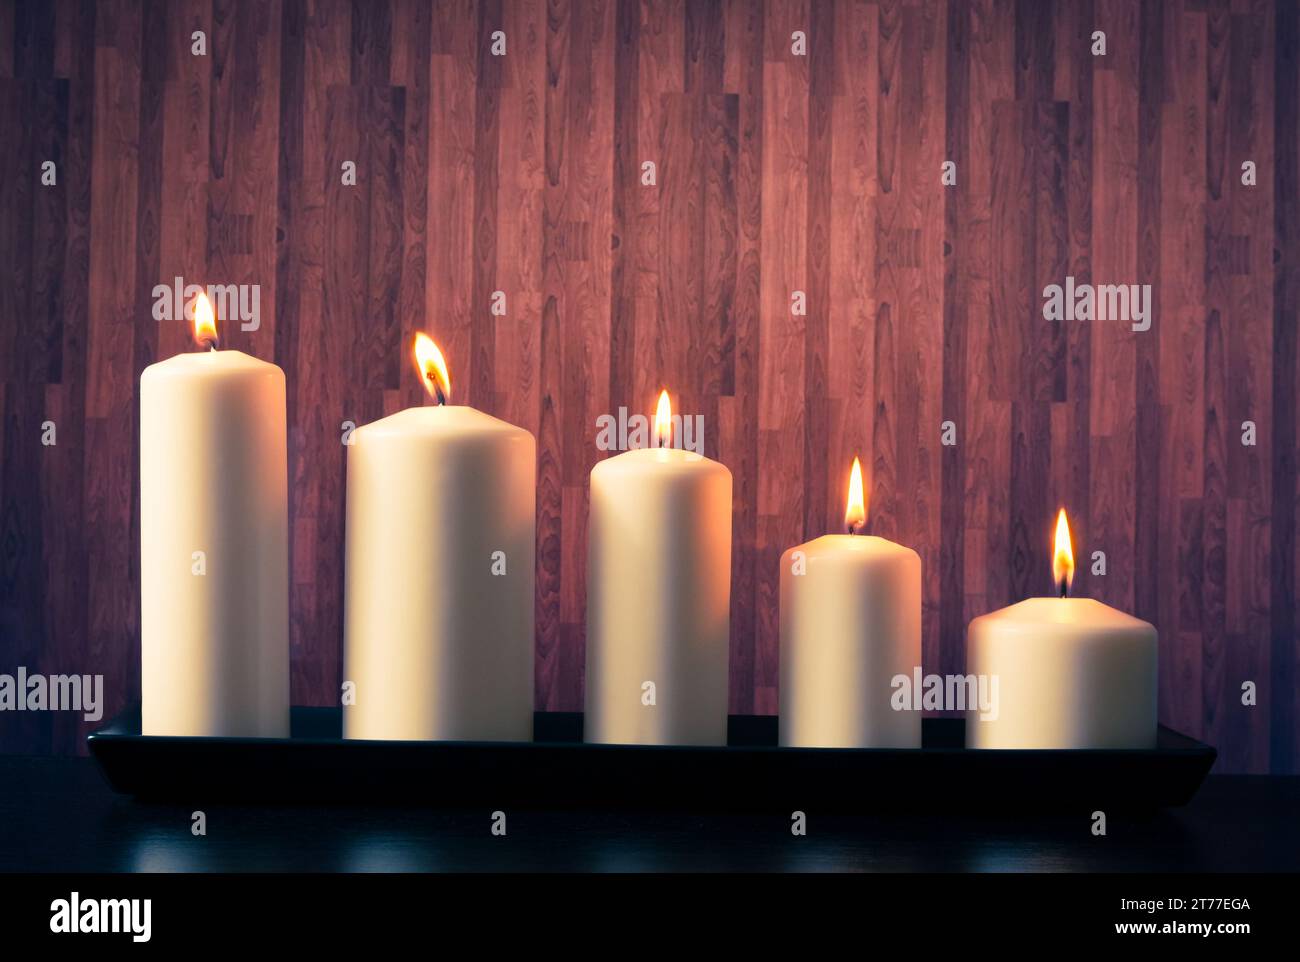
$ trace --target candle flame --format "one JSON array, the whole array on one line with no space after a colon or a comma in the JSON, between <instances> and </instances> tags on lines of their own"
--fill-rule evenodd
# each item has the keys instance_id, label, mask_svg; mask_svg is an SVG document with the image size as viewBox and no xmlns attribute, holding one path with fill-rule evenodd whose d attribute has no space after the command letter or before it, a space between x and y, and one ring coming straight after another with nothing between
<instances>
[{"instance_id":1,"label":"candle flame","mask_svg":"<svg viewBox=\"0 0 1300 962\"><path fill-rule=\"evenodd\" d=\"M867 514L861 466L859 458L855 456L852 466L845 515L845 523L849 534L855 534L857 529L865 524Z\"/></svg>"},{"instance_id":2,"label":"candle flame","mask_svg":"<svg viewBox=\"0 0 1300 962\"><path fill-rule=\"evenodd\" d=\"M448 404L451 396L451 387L449 373L441 351L433 340L422 332L416 332L413 349L414 361L422 383L428 393L440 405Z\"/></svg>"},{"instance_id":3,"label":"candle flame","mask_svg":"<svg viewBox=\"0 0 1300 962\"><path fill-rule=\"evenodd\" d=\"M1066 597L1072 582L1075 567L1070 534L1066 513L1063 507L1058 514L1055 532L1053 562L1053 575L1060 597Z\"/></svg>"},{"instance_id":4,"label":"candle flame","mask_svg":"<svg viewBox=\"0 0 1300 962\"><path fill-rule=\"evenodd\" d=\"M654 427L657 446L662 447L670 446L672 432L671 413L671 406L668 392L665 388L659 396L657 408L654 420Z\"/></svg>"},{"instance_id":5,"label":"candle flame","mask_svg":"<svg viewBox=\"0 0 1300 962\"><path fill-rule=\"evenodd\" d=\"M218 339L215 314L211 303L205 292L200 291L195 298L193 311L194 329L194 336L197 343L201 346L215 350Z\"/></svg>"}]
</instances>

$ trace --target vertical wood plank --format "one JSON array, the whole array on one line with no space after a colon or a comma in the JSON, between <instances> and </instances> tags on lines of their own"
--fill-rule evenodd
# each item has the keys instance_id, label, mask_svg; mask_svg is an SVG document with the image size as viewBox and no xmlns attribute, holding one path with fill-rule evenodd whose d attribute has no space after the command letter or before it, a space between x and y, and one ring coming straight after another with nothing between
<instances>
[{"instance_id":1,"label":"vertical wood plank","mask_svg":"<svg viewBox=\"0 0 1300 962\"><path fill-rule=\"evenodd\" d=\"M1300 630L1295 603L1300 586L1300 540L1297 536L1297 507L1300 503L1300 475L1297 470L1297 421L1300 416L1300 371L1297 348L1297 327L1300 320L1300 251L1295 244L1300 225L1300 12L1294 5L1280 4L1276 10L1274 75L1274 248L1278 253L1273 288L1273 376L1272 421L1274 428L1270 586L1270 616L1271 620L1269 770L1275 774L1295 771L1300 763L1300 719L1297 715L1296 660L1300 645Z\"/></svg>"},{"instance_id":2,"label":"vertical wood plank","mask_svg":"<svg viewBox=\"0 0 1300 962\"><path fill-rule=\"evenodd\" d=\"M764 48L766 24L765 5L736 0L724 0L727 44L724 84L737 98L736 200L737 224L734 373L731 393L720 405L720 426L727 432L718 454L733 472L733 522L730 689L731 711L741 713L755 712L758 671L758 594L761 562L771 556L758 551L759 446L758 413L762 287L764 88Z\"/></svg>"},{"instance_id":3,"label":"vertical wood plank","mask_svg":"<svg viewBox=\"0 0 1300 962\"><path fill-rule=\"evenodd\" d=\"M139 178L142 12L138 3L118 2L98 6L95 28L90 217L89 284L86 354L84 497L87 554L92 558L87 585L87 640L81 656L103 668L108 689L131 690L125 684L132 653L137 650L138 593L132 569L136 466L134 368L137 232Z\"/></svg>"},{"instance_id":4,"label":"vertical wood plank","mask_svg":"<svg viewBox=\"0 0 1300 962\"><path fill-rule=\"evenodd\" d=\"M807 261L809 85L807 58L792 55L791 34L797 29L807 30L807 5L799 0L774 0L766 10L762 108L762 220L764 241L760 254L759 372L757 417L759 453L757 506L755 711L769 713L775 711L779 661L778 606L778 560L783 549L803 541L806 493L798 473L804 457L804 406L806 318L792 312L795 291L807 292Z\"/></svg>"}]
</instances>

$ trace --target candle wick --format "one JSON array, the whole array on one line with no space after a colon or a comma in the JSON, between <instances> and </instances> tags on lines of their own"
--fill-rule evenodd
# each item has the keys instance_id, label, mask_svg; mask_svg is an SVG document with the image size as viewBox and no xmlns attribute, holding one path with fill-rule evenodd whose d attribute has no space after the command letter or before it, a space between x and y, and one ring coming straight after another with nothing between
<instances>
[{"instance_id":1,"label":"candle wick","mask_svg":"<svg viewBox=\"0 0 1300 962\"><path fill-rule=\"evenodd\" d=\"M435 399L437 402L438 406L444 406L448 403L446 397L438 380L431 370L425 374L426 379L431 383Z\"/></svg>"},{"instance_id":2,"label":"candle wick","mask_svg":"<svg viewBox=\"0 0 1300 962\"><path fill-rule=\"evenodd\" d=\"M1068 581L1063 577L1059 583L1059 598L1066 598L1068 594Z\"/></svg>"}]
</instances>

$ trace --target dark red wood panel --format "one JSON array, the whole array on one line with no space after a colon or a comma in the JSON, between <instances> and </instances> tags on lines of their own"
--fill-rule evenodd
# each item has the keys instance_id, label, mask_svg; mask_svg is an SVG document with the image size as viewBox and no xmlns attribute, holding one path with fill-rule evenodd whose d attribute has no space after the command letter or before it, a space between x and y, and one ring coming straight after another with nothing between
<instances>
[{"instance_id":1,"label":"dark red wood panel","mask_svg":"<svg viewBox=\"0 0 1300 962\"><path fill-rule=\"evenodd\" d=\"M428 329L445 347L459 396L538 435L537 702L544 709L582 707L587 483L599 415L650 411L661 385L705 421L705 449L734 473L731 708L744 713L777 708L777 557L788 546L839 527L849 462L861 455L871 489L869 530L914 546L924 558L924 660L933 670L960 671L968 619L1049 587L1050 531L1057 506L1070 510L1080 563L1076 589L1154 621L1161 631L1161 719L1220 746L1224 771L1300 771L1296 682L1300 255L1300 12L1293 0L582 0L106 0L0 0L0 263L0 668L104 673L110 712L138 694L137 396L140 369L189 345L183 325L151 319L152 285L172 281L260 284L261 328L226 331L227 343L283 365L289 386L294 701L331 703L340 683L344 430L423 399L405 353L413 330ZM1070 274L1080 283L1152 284L1154 323L1141 333L1122 321L1043 321L1042 288ZM0 746L75 751L88 724L62 715L0 718ZM57 186L38 183L43 160L58 164ZM192 31L206 32L207 56L191 54ZM56 422L58 444L41 445L42 422ZM1092 55L1093 30L1106 31L1107 55ZM1258 704L1242 705L1244 683L1257 685Z\"/></svg>"}]
</instances>

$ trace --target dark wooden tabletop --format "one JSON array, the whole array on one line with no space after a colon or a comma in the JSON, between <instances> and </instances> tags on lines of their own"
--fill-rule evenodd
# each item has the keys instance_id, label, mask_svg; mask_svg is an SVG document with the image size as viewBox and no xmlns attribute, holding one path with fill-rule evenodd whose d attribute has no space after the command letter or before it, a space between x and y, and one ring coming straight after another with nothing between
<instances>
[{"instance_id":1,"label":"dark wooden tabletop","mask_svg":"<svg viewBox=\"0 0 1300 962\"><path fill-rule=\"evenodd\" d=\"M207 835L191 834L192 807L142 803L111 792L90 758L0 756L0 870L9 871L608 871L1150 871L1235 872L1300 871L1300 778L1211 776L1188 806L1140 816L1111 814L1106 837L1093 836L1087 816L963 815L961 795L954 795L951 812L830 817L808 812L808 835L792 837L788 813L739 816L506 811L506 836L491 834L491 812L376 807L211 805L205 808Z\"/></svg>"}]
</instances>

